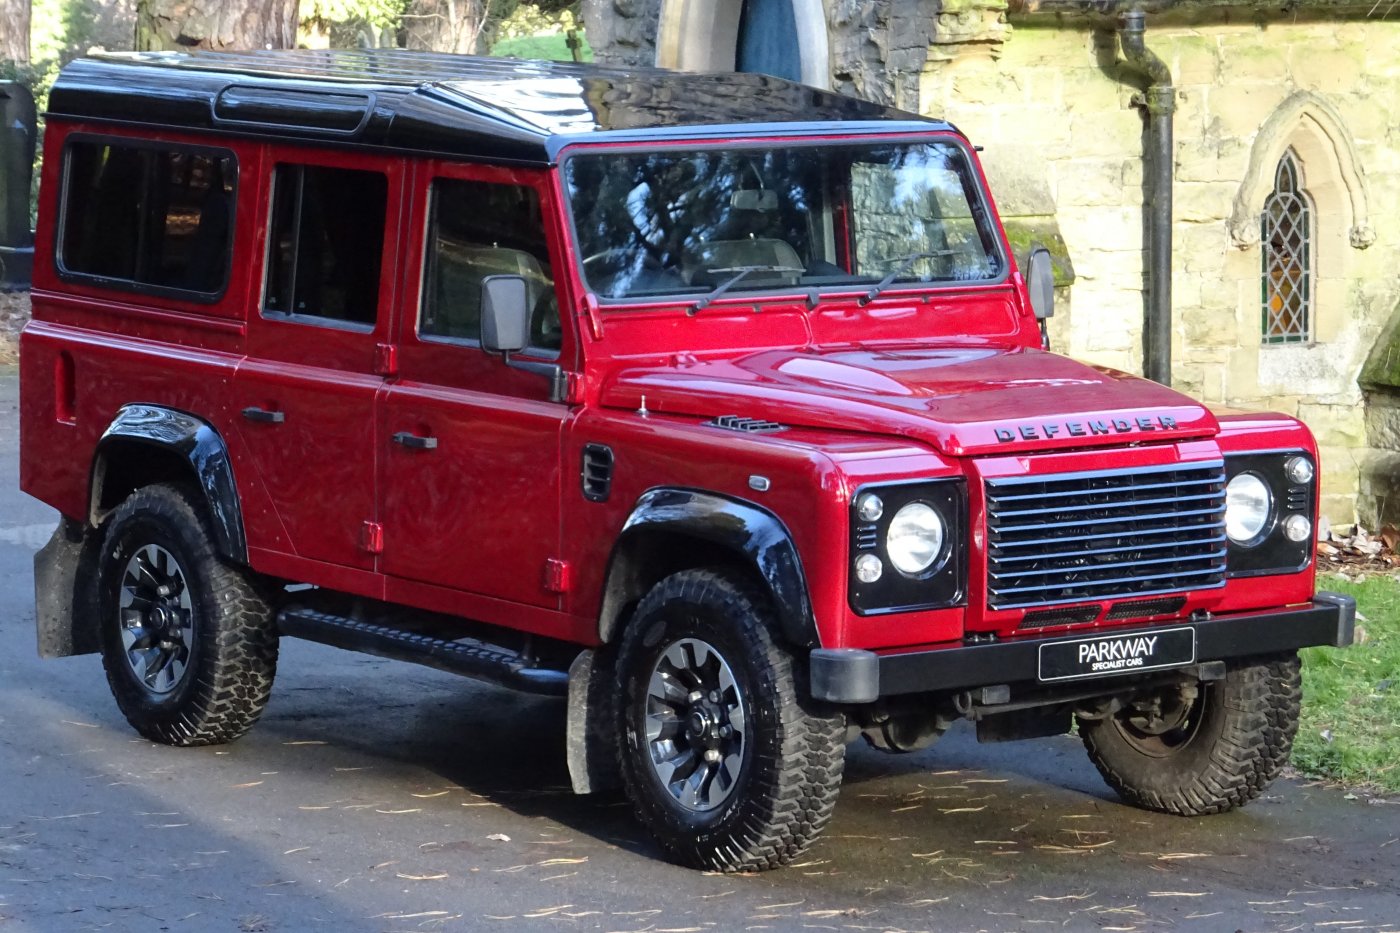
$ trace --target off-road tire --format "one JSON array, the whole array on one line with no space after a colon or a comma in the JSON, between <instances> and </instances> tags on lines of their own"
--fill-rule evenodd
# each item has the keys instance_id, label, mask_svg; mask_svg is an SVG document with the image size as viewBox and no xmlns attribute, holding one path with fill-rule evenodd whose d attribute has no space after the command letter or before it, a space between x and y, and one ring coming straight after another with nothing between
<instances>
[{"instance_id":1,"label":"off-road tire","mask_svg":"<svg viewBox=\"0 0 1400 933\"><path fill-rule=\"evenodd\" d=\"M115 700L130 724L145 738L168 745L195 746L227 743L244 735L258 719L269 698L278 656L278 637L264 584L217 554L197 494L182 486L161 484L139 488L116 509L107 522L97 578L100 634L104 669ZM122 646L117 595L130 554L150 543L164 549L178 561L187 581L194 611L193 638L184 676L169 694L155 695L137 678Z\"/></svg>"},{"instance_id":2,"label":"off-road tire","mask_svg":"<svg viewBox=\"0 0 1400 933\"><path fill-rule=\"evenodd\" d=\"M806 850L830 820L839 791L845 752L845 716L809 700L803 666L775 638L776 625L764 594L728 573L689 569L663 579L642 599L620 640L618 656L619 692L617 715L623 731L618 755L624 787L645 826L679 862L700 869L732 872L770 869L789 863ZM665 788L653 765L642 722L651 670L668 647L685 638L698 638L712 646L730 666L748 711L745 761L728 797L715 810L703 814L687 811Z\"/></svg>"},{"instance_id":3,"label":"off-road tire","mask_svg":"<svg viewBox=\"0 0 1400 933\"><path fill-rule=\"evenodd\" d=\"M1243 806L1260 795L1288 761L1299 720L1301 693L1300 665L1296 653L1284 655L1231 663L1223 680L1201 684L1199 724L1189 739L1166 755L1154 757L1136 747L1120 715L1104 720L1079 720L1079 730L1090 757L1105 780L1129 805L1182 816L1197 816L1224 812Z\"/></svg>"}]
</instances>

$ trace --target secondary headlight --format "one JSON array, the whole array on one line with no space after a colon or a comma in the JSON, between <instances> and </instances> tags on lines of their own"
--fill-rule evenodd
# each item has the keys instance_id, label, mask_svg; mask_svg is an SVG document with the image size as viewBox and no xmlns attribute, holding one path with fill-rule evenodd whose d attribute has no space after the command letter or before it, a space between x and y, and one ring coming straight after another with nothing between
<instances>
[{"instance_id":1,"label":"secondary headlight","mask_svg":"<svg viewBox=\"0 0 1400 933\"><path fill-rule=\"evenodd\" d=\"M890 521L886 541L886 551L890 561L898 570L907 575L916 575L928 569L942 552L945 535L944 521L937 511L923 502L913 502L902 507Z\"/></svg>"},{"instance_id":2,"label":"secondary headlight","mask_svg":"<svg viewBox=\"0 0 1400 933\"><path fill-rule=\"evenodd\" d=\"M1246 545L1255 542L1266 528L1272 512L1272 495L1268 486L1261 478L1253 473L1246 472L1236 475L1226 486L1226 532L1231 541L1237 544Z\"/></svg>"}]
</instances>

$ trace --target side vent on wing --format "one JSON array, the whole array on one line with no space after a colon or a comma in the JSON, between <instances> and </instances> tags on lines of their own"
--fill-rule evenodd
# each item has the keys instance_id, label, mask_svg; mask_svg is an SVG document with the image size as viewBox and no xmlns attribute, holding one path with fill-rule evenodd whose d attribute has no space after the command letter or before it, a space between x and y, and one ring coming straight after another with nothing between
<instances>
[{"instance_id":1,"label":"side vent on wing","mask_svg":"<svg viewBox=\"0 0 1400 933\"><path fill-rule=\"evenodd\" d=\"M604 445L591 443L584 446L582 454L581 481L583 494L586 499L596 502L604 502L609 498L614 465L614 454L610 447Z\"/></svg>"},{"instance_id":2,"label":"side vent on wing","mask_svg":"<svg viewBox=\"0 0 1400 933\"><path fill-rule=\"evenodd\" d=\"M772 433L786 430L785 426L778 423L760 419L737 415L724 415L704 423L709 426L745 433Z\"/></svg>"}]
</instances>

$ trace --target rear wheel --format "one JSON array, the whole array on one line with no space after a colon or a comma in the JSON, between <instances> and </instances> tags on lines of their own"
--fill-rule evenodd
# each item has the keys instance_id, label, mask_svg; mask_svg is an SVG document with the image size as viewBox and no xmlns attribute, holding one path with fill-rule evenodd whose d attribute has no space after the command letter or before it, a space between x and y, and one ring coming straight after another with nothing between
<instances>
[{"instance_id":1,"label":"rear wheel","mask_svg":"<svg viewBox=\"0 0 1400 933\"><path fill-rule=\"evenodd\" d=\"M120 709L137 732L154 741L181 746L217 744L237 739L249 730L266 705L275 671L278 641L270 607L257 580L218 557L196 500L188 490L175 485L154 485L134 492L111 516L106 532L97 580L103 661L108 681Z\"/></svg>"},{"instance_id":2,"label":"rear wheel","mask_svg":"<svg viewBox=\"0 0 1400 933\"><path fill-rule=\"evenodd\" d=\"M809 701L795 658L775 641L770 611L763 596L730 576L710 571L684 571L662 580L642 601L621 640L618 661L621 689L619 715L623 730L621 768L627 792L649 830L681 861L696 868L729 871L757 870L785 865L805 850L830 819L838 792L844 758L845 716Z\"/></svg>"},{"instance_id":3,"label":"rear wheel","mask_svg":"<svg viewBox=\"0 0 1400 933\"><path fill-rule=\"evenodd\" d=\"M1232 663L1224 680L1171 688L1139 698L1123 710L1102 720L1079 720L1079 730L1091 759L1107 782L1126 802L1143 808L1186 816L1226 812L1257 798L1287 762L1298 725L1301 692L1300 667L1296 653L1275 658Z\"/></svg>"}]
</instances>

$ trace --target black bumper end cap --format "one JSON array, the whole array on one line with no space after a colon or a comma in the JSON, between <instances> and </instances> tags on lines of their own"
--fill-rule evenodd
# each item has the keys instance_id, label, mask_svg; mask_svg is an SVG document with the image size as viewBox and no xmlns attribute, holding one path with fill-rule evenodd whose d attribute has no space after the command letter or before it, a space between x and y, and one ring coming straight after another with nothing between
<instances>
[{"instance_id":1,"label":"black bumper end cap","mask_svg":"<svg viewBox=\"0 0 1400 933\"><path fill-rule=\"evenodd\" d=\"M871 703L880 697L880 659L874 652L858 649L814 649L809 656L809 667L811 690L814 699L827 702L846 704Z\"/></svg>"},{"instance_id":2,"label":"black bumper end cap","mask_svg":"<svg viewBox=\"0 0 1400 933\"><path fill-rule=\"evenodd\" d=\"M1314 598L1314 602L1320 604L1329 604L1337 607L1338 611L1336 638L1331 645L1335 647L1346 647L1354 644L1355 626L1357 607L1355 599L1348 595L1327 591L1319 591Z\"/></svg>"}]
</instances>

